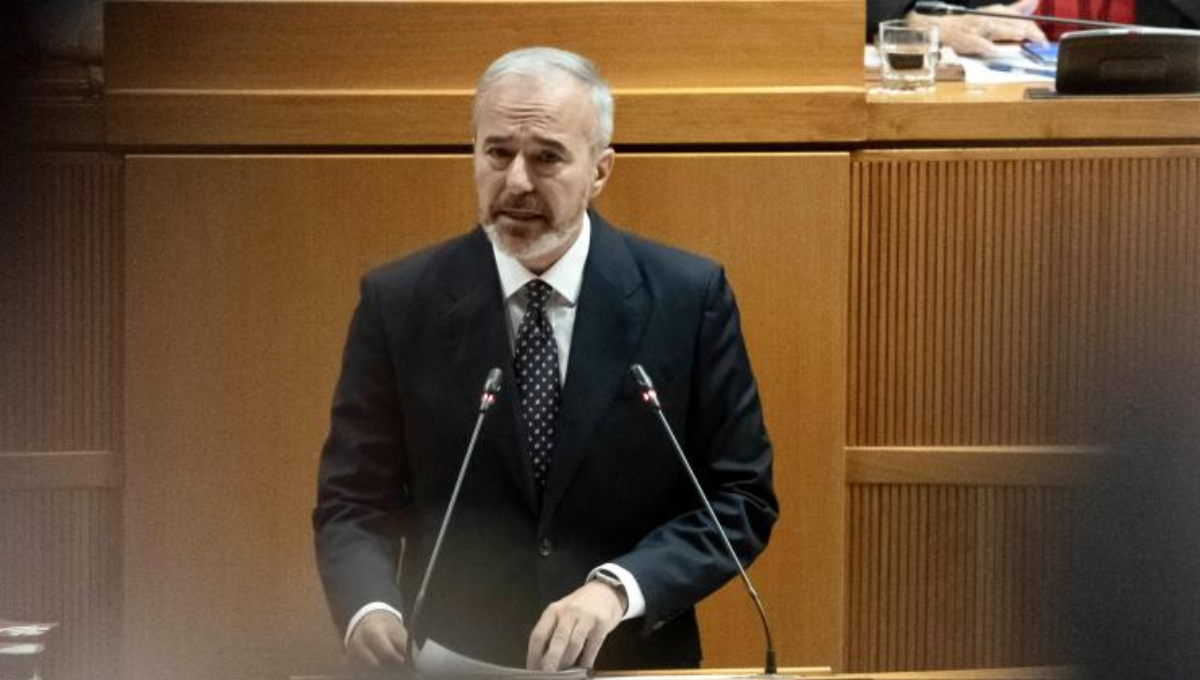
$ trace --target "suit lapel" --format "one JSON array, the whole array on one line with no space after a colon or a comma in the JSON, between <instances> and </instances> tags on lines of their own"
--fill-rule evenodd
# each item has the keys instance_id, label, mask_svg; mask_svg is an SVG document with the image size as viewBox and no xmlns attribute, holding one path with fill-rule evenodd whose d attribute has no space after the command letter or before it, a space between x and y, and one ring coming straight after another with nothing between
<instances>
[{"instance_id":1,"label":"suit lapel","mask_svg":"<svg viewBox=\"0 0 1200 680\"><path fill-rule=\"evenodd\" d=\"M438 288L445 296L439 322L442 341L449 352L450 372L459 392L476 397L471 406L476 405L487 372L494 367L500 367L504 374L501 394L489 415L485 431L490 433L489 439L504 460L505 466L532 513L537 514L538 503L534 489L529 461L522 451L517 437L515 404L518 398L500 284L490 243L480 229L465 238L462 247L455 249L437 272Z\"/></svg>"},{"instance_id":2,"label":"suit lapel","mask_svg":"<svg viewBox=\"0 0 1200 680\"><path fill-rule=\"evenodd\" d=\"M573 479L585 455L586 446L598 422L629 376L629 368L644 330L650 302L640 275L623 239L595 213L591 212L592 238L576 315L566 380L563 391L560 425L543 502L542 523L548 522Z\"/></svg>"}]
</instances>

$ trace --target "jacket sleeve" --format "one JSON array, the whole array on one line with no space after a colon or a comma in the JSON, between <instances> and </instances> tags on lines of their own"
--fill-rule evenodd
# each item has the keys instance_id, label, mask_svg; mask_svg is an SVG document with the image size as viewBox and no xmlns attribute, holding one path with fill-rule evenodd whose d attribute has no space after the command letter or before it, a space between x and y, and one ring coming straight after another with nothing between
<instances>
[{"instance_id":1,"label":"jacket sleeve","mask_svg":"<svg viewBox=\"0 0 1200 680\"><path fill-rule=\"evenodd\" d=\"M876 34L879 22L895 19L902 18L915 3L915 0L866 0L866 36L868 41L872 40Z\"/></svg>"},{"instance_id":2,"label":"jacket sleeve","mask_svg":"<svg viewBox=\"0 0 1200 680\"><path fill-rule=\"evenodd\" d=\"M707 288L693 363L686 432L678 433L696 474L743 565L747 565L765 548L779 507L772 487L772 450L763 421L758 392L741 333L737 307L723 271L716 268ZM645 635L692 607L737 574L737 567L730 559L705 509L697 502L697 508L671 520L646 536L633 551L614 561L634 574L646 598Z\"/></svg>"},{"instance_id":3,"label":"jacket sleeve","mask_svg":"<svg viewBox=\"0 0 1200 680\"><path fill-rule=\"evenodd\" d=\"M1137 22L1164 27L1189 28L1200 28L1200 4L1192 0L1139 0L1138 5L1138 11Z\"/></svg>"},{"instance_id":4,"label":"jacket sleeve","mask_svg":"<svg viewBox=\"0 0 1200 680\"><path fill-rule=\"evenodd\" d=\"M343 636L350 617L368 602L385 602L400 611L401 600L396 577L402 542L401 520L405 507L403 424L394 366L389 352L376 295L367 277L363 280L360 301L352 319L332 406L330 431L321 453L313 524L317 562L333 618Z\"/></svg>"}]
</instances>

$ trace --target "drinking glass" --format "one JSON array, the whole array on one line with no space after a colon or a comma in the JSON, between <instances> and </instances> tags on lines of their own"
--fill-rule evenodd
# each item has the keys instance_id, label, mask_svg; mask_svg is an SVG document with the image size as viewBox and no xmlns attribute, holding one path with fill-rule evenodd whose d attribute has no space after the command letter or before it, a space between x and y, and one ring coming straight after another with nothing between
<instances>
[{"instance_id":1,"label":"drinking glass","mask_svg":"<svg viewBox=\"0 0 1200 680\"><path fill-rule=\"evenodd\" d=\"M907 93L932 92L935 86L937 64L940 54L939 32L936 24L914 23L904 19L880 22L877 37L877 43L881 64L881 82L883 91L890 93Z\"/></svg>"}]
</instances>

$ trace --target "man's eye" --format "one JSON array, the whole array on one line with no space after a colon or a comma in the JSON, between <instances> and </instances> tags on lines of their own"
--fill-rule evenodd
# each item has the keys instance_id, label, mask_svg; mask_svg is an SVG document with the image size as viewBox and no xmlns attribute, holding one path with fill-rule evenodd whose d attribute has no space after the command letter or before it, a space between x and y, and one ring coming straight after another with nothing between
<instances>
[{"instance_id":1,"label":"man's eye","mask_svg":"<svg viewBox=\"0 0 1200 680\"><path fill-rule=\"evenodd\" d=\"M491 158L499 160L506 160L512 157L513 154L507 149L497 147L494 147L487 149L486 154Z\"/></svg>"},{"instance_id":2,"label":"man's eye","mask_svg":"<svg viewBox=\"0 0 1200 680\"><path fill-rule=\"evenodd\" d=\"M563 160L562 156L556 152L548 151L544 151L539 154L539 161L543 163L557 163Z\"/></svg>"}]
</instances>

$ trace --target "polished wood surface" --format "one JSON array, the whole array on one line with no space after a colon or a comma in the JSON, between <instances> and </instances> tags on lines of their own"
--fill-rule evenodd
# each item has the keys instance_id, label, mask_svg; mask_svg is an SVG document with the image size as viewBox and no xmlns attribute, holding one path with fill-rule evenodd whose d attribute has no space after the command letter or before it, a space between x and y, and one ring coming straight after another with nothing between
<instances>
[{"instance_id":1,"label":"polished wood surface","mask_svg":"<svg viewBox=\"0 0 1200 680\"><path fill-rule=\"evenodd\" d=\"M898 96L867 92L867 128L864 136L868 141L907 144L918 141L961 140L995 141L1070 140L1103 140L1109 143L1126 138L1146 141L1200 139L1200 97L1079 97L1048 100L1028 100L1025 91L1037 85L1018 83L981 86L962 83L938 83L935 93Z\"/></svg>"},{"instance_id":2,"label":"polished wood surface","mask_svg":"<svg viewBox=\"0 0 1200 680\"><path fill-rule=\"evenodd\" d=\"M1200 98L1088 99L1025 101L1023 85L994 85L970 92L962 84L947 83L935 94L900 98L865 94L860 84L675 88L671 86L627 88L612 80L621 118L614 139L619 143L869 143L898 144L962 141L1024 143L1053 141L1166 143L1200 139ZM460 142L469 125L469 109L459 104L470 99L470 88L437 91L355 90L320 88L309 90L196 90L133 88L111 89L106 97L106 139L113 144L411 144ZM681 114L682 118L661 126L663 111Z\"/></svg>"},{"instance_id":3,"label":"polished wood surface","mask_svg":"<svg viewBox=\"0 0 1200 680\"><path fill-rule=\"evenodd\" d=\"M1027 666L980 668L969 668L935 671L930 670L886 673L875 673L868 676L879 680L1076 680L1081 677L1081 671L1077 667L1062 665L1056 666Z\"/></svg>"},{"instance_id":4,"label":"polished wood surface","mask_svg":"<svg viewBox=\"0 0 1200 680\"><path fill-rule=\"evenodd\" d=\"M854 0L763 0L564 2L554 0L422 2L293 2L155 3L124 1L106 3L106 124L110 144L458 144L469 138L469 96L481 71L497 56L520 45L552 45L576 51L596 61L615 90L621 114L615 137L619 143L682 143L851 140L859 138L866 120L861 77L862 4Z\"/></svg>"},{"instance_id":5,"label":"polished wood surface","mask_svg":"<svg viewBox=\"0 0 1200 680\"><path fill-rule=\"evenodd\" d=\"M328 424L329 403L358 276L370 266L468 228L474 213L469 160L464 157L242 157L134 156L127 163L127 394L125 671L128 678L207 677L234 666L250 674L312 673L336 662L339 647L319 592L307 519L314 500L316 458ZM600 205L610 219L648 236L721 258L737 291L777 455L775 476L785 511L769 551L753 569L771 609L783 663L820 659L833 666L841 656L840 620L843 489L844 349L845 259L828 253L845 252L849 163L847 154L623 155ZM759 624L737 583L704 605L706 660L721 665L757 663Z\"/></svg>"},{"instance_id":6,"label":"polished wood surface","mask_svg":"<svg viewBox=\"0 0 1200 680\"><path fill-rule=\"evenodd\" d=\"M464 229L474 218L470 165L464 157L320 157L134 156L127 160L126 248L127 302L126 343L126 464L124 672L127 679L216 677L234 669L245 678L336 672L341 645L326 608L315 569L309 518L315 501L317 457L328 427L330 401L360 276L373 266Z\"/></svg>"},{"instance_id":7,"label":"polished wood surface","mask_svg":"<svg viewBox=\"0 0 1200 680\"><path fill-rule=\"evenodd\" d=\"M615 179L599 204L613 219L650 236L716 258L725 264L737 294L747 343L762 392L765 417L775 449L775 485L783 509L768 550L751 571L769 612L781 664L838 665L843 642L840 629L827 623L840 619L843 605L842 534L838 527L845 511L842 456L845 428L843 364L845 349L846 207L837 197L849 189L847 154L665 154L619 156ZM706 666L753 665L761 660L761 628L741 583L734 581L701 606Z\"/></svg>"},{"instance_id":8,"label":"polished wood surface","mask_svg":"<svg viewBox=\"0 0 1200 680\"><path fill-rule=\"evenodd\" d=\"M112 144L229 146L234 145L305 145L314 147L356 145L465 145L471 141L471 90L417 91L384 91L322 90L285 92L262 90L197 91L193 90L124 90L110 91L106 98L107 140ZM861 89L847 86L794 86L790 87L675 88L617 89L614 94L619 113L614 139L617 144L771 143L848 141L859 138L867 117Z\"/></svg>"},{"instance_id":9,"label":"polished wood surface","mask_svg":"<svg viewBox=\"0 0 1200 680\"><path fill-rule=\"evenodd\" d=\"M463 106L484 66L504 51L521 45L548 44L575 50L595 60L613 85L621 113L615 139L620 143L900 143L949 141L1134 140L1163 142L1200 138L1200 97L1083 97L1028 101L1029 84L978 85L940 82L934 94L897 96L872 92L862 83L862 3L851 0L765 0L561 2L555 0L372 2L263 2L161 3L121 0L106 4L105 136L112 144L243 145L409 145L461 143L469 128L469 107Z\"/></svg>"},{"instance_id":10,"label":"polished wood surface","mask_svg":"<svg viewBox=\"0 0 1200 680\"><path fill-rule=\"evenodd\" d=\"M112 88L255 89L471 89L490 61L516 46L553 45L589 56L619 87L708 87L812 85L861 85L861 7L850 0L713 0L709 2L681 2L666 0L626 0L619 2L532 0L417 0L406 2L351 2L321 1L168 3L118 0L106 4L106 78Z\"/></svg>"},{"instance_id":11,"label":"polished wood surface","mask_svg":"<svg viewBox=\"0 0 1200 680\"><path fill-rule=\"evenodd\" d=\"M832 673L831 669L824 667L779 667L779 677L796 676L802 678L819 678L823 680L1075 680L1080 677L1079 669L1069 666L1020 666L1018 667L953 669L861 674ZM713 668L694 670L685 670L610 672L596 673L597 678L619 678L637 676L646 678L663 677L679 677L702 678L741 677L761 673L761 668Z\"/></svg>"},{"instance_id":12,"label":"polished wood surface","mask_svg":"<svg viewBox=\"0 0 1200 680\"><path fill-rule=\"evenodd\" d=\"M987 486L1085 486L1095 480L1106 459L1103 447L1087 446L998 446L985 447L847 447L846 452L846 480L848 484L921 484Z\"/></svg>"}]
</instances>

